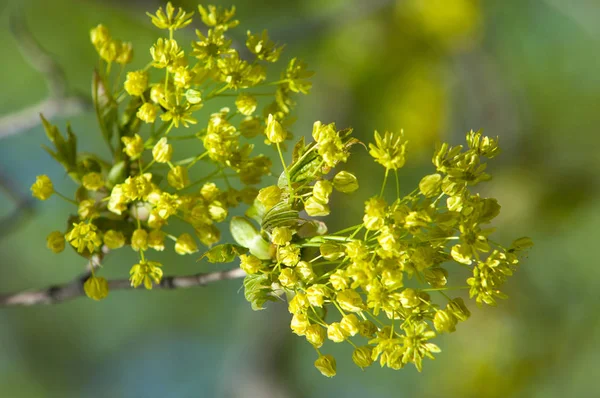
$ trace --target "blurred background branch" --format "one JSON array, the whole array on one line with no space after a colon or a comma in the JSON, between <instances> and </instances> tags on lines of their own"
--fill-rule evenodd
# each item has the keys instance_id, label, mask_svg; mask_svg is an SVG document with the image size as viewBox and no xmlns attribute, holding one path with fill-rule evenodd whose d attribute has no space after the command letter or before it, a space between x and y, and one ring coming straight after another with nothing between
<instances>
[{"instance_id":1,"label":"blurred background branch","mask_svg":"<svg viewBox=\"0 0 600 398\"><path fill-rule=\"evenodd\" d=\"M54 59L40 44L32 34L28 27L23 12L19 6L9 13L9 24L10 32L16 43L20 52L29 65L44 76L48 89L48 96L40 102L13 113L0 116L0 139L1 139L27 131L40 124L39 114L43 114L49 121L57 117L69 117L93 108L89 96L74 92L70 92L63 69Z\"/></svg>"}]
</instances>

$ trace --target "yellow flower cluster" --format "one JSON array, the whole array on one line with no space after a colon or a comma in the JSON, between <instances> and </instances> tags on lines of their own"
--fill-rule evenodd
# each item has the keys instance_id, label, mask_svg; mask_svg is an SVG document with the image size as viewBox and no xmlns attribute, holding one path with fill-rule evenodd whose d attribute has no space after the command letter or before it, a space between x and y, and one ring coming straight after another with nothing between
<instances>
[{"instance_id":1,"label":"yellow flower cluster","mask_svg":"<svg viewBox=\"0 0 600 398\"><path fill-rule=\"evenodd\" d=\"M251 56L245 59L233 46L228 33L240 23L235 18L235 9L199 5L197 17L207 28L207 33L196 31L197 38L190 43L181 43L174 35L192 23L195 13L168 4L149 15L151 23L166 34L158 38L150 48L146 68L126 71L124 66L132 60L132 45L115 39L104 25L99 25L90 31L91 41L105 67L94 75L93 98L101 132L111 152L112 159L106 160L97 155L78 152L74 134L69 128L66 137L44 119L47 135L54 147L48 151L66 170L79 187L74 199L57 193L49 176L39 176L31 188L33 196L44 201L54 194L77 206L66 231L53 231L47 238L47 248L56 253L63 251L67 241L80 254L87 257L129 247L139 255L139 262L130 269L131 286L143 285L148 289L161 282L162 265L147 258L150 250L161 251L167 248L166 240L173 240L172 250L181 256L198 252L200 243L209 247L219 241L221 233L217 225L227 220L231 209L241 203L252 204L259 191L253 186L260 183L263 176L270 174L271 162L267 156L253 153L253 145L247 141L261 134L279 143L290 137L294 93L307 93L310 86L307 66L294 58L290 60L281 77L269 78L267 66L280 60L283 48L271 40L266 31L258 34L247 33L247 46ZM93 274L84 286L87 295L97 301L107 296L109 283ZM204 105L215 98L231 99L231 106L214 113L202 113ZM175 236L169 232L169 223L174 217L186 223L188 230ZM176 129L180 127L195 128L192 134L182 135ZM268 132L276 125L276 138ZM121 71L115 71L114 64L120 65ZM193 157L185 156L191 149Z\"/></svg>"},{"instance_id":2,"label":"yellow flower cluster","mask_svg":"<svg viewBox=\"0 0 600 398\"><path fill-rule=\"evenodd\" d=\"M329 169L348 159L350 146L355 142L346 131L337 131L334 125L325 125L317 122L313 131L314 142L306 146L301 142L295 147L294 160L285 170L286 183L261 189L251 215L260 222L261 231L253 232L238 219L232 226L233 237L252 254L241 256L241 267L248 273L245 284L247 298L256 309L284 291L289 300L289 311L292 315L290 327L295 334L305 337L319 354L314 366L324 375L332 378L336 373L336 360L320 351L326 340L336 343L347 342L353 346L352 361L362 369L377 361L383 366L398 370L411 362L420 372L424 360L441 351L431 340L439 333L456 331L457 322L468 320L470 313L461 296L451 298L448 294L463 290L478 303L495 304L495 299L506 296L499 290L519 263L518 254L531 245L529 238L518 239L509 249L487 239L493 230L483 227L500 213L497 200L470 193L469 187L489 178L480 159L498 154L498 141L471 131L467 136L468 148L440 146L432 159L438 173L424 177L416 190L405 196L400 195L398 177L395 201L389 202L384 194L390 169L395 173L406 163L406 143L401 134L375 132L375 143L369 145L371 157L386 170L381 193L366 200L362 222L341 231L329 234L323 222L301 216L302 209L311 217L325 216L330 213L329 203L334 192L349 193L359 188L356 176L342 170L329 180ZM450 283L450 269L453 276L467 269L462 283ZM261 250L263 234L270 237L271 250ZM441 303L433 299L438 293Z\"/></svg>"}]
</instances>

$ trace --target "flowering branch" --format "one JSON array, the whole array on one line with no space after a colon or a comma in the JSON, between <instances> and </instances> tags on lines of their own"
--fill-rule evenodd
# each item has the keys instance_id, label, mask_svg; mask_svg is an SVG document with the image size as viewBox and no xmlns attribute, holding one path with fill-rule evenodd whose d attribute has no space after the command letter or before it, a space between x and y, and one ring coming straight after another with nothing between
<instances>
[{"instance_id":1,"label":"flowering branch","mask_svg":"<svg viewBox=\"0 0 600 398\"><path fill-rule=\"evenodd\" d=\"M0 306L4 307L13 306L24 306L58 304L73 299L80 297L85 296L83 285L92 273L90 269L70 282L64 284L54 285L39 290L29 291L25 291L0 295ZM235 268L227 270L183 276L167 276L163 277L160 283L153 286L154 289L175 289L196 287L203 286L218 281L241 278L245 276L245 272L239 268ZM108 280L108 285L111 291L118 290L126 290L133 289L131 283L128 279Z\"/></svg>"}]
</instances>

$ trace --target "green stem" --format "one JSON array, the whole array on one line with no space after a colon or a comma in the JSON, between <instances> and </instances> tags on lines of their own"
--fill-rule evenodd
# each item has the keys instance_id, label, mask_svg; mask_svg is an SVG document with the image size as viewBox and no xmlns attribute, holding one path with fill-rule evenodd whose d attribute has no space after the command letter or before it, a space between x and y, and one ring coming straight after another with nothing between
<instances>
[{"instance_id":1,"label":"green stem","mask_svg":"<svg viewBox=\"0 0 600 398\"><path fill-rule=\"evenodd\" d=\"M382 186L381 191L379 196L382 197L384 193L386 185L389 172L389 169L386 168L386 169Z\"/></svg>"}]
</instances>

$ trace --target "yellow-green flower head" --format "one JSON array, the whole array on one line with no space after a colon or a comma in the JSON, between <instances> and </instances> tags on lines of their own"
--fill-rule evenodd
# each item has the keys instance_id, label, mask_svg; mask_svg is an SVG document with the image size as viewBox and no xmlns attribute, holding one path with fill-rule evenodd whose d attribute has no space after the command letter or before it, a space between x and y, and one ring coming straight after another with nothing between
<instances>
[{"instance_id":1,"label":"yellow-green flower head","mask_svg":"<svg viewBox=\"0 0 600 398\"><path fill-rule=\"evenodd\" d=\"M376 130L374 135L376 144L369 144L370 154L377 162L381 164L387 169L396 170L404 166L405 162L406 142L404 141L403 132L397 133L385 132L383 138Z\"/></svg>"},{"instance_id":2,"label":"yellow-green flower head","mask_svg":"<svg viewBox=\"0 0 600 398\"><path fill-rule=\"evenodd\" d=\"M225 31L238 25L240 21L233 19L236 10L235 5L228 9L226 8L217 7L213 5L208 5L206 9L201 5L198 6L201 17L204 24L209 27L219 27Z\"/></svg>"},{"instance_id":3,"label":"yellow-green flower head","mask_svg":"<svg viewBox=\"0 0 600 398\"><path fill-rule=\"evenodd\" d=\"M90 30L90 38L92 43L97 49L101 47L111 40L111 36L108 29L103 25L101 24Z\"/></svg>"},{"instance_id":4,"label":"yellow-green flower head","mask_svg":"<svg viewBox=\"0 0 600 398\"><path fill-rule=\"evenodd\" d=\"M87 199L80 202L78 208L78 214L81 220L85 220L89 219L90 220L99 217L99 212L97 208L96 209L96 204L94 199Z\"/></svg>"},{"instance_id":5,"label":"yellow-green flower head","mask_svg":"<svg viewBox=\"0 0 600 398\"><path fill-rule=\"evenodd\" d=\"M465 321L469 318L471 314L464 302L462 298L455 298L448 304L446 310L450 313L459 321Z\"/></svg>"},{"instance_id":6,"label":"yellow-green flower head","mask_svg":"<svg viewBox=\"0 0 600 398\"><path fill-rule=\"evenodd\" d=\"M466 140L470 149L475 150L479 156L483 156L491 159L495 157L500 151L498 143L498 138L494 139L486 136L482 136L482 132L480 131L474 132L472 129L466 136Z\"/></svg>"},{"instance_id":7,"label":"yellow-green flower head","mask_svg":"<svg viewBox=\"0 0 600 398\"><path fill-rule=\"evenodd\" d=\"M166 163L171 161L173 150L172 145L168 144L166 137L162 137L155 145L152 151L153 159L158 163Z\"/></svg>"},{"instance_id":8,"label":"yellow-green flower head","mask_svg":"<svg viewBox=\"0 0 600 398\"><path fill-rule=\"evenodd\" d=\"M319 180L314 184L313 189L313 197L322 203L326 204L329 200L329 197L333 190L333 186L330 181L324 180Z\"/></svg>"},{"instance_id":9,"label":"yellow-green flower head","mask_svg":"<svg viewBox=\"0 0 600 398\"><path fill-rule=\"evenodd\" d=\"M151 47L150 52L153 59L153 66L158 69L167 68L172 68L180 65L184 57L184 51L179 46L177 42L173 39L167 39L159 38L157 42Z\"/></svg>"},{"instance_id":10,"label":"yellow-green flower head","mask_svg":"<svg viewBox=\"0 0 600 398\"><path fill-rule=\"evenodd\" d=\"M370 255L370 250L364 241L360 240L357 240L346 243L346 253L351 260L356 261L364 259Z\"/></svg>"},{"instance_id":11,"label":"yellow-green flower head","mask_svg":"<svg viewBox=\"0 0 600 398\"><path fill-rule=\"evenodd\" d=\"M105 183L101 173L95 172L90 172L83 176L82 181L82 185L88 190L92 191L96 191L104 187Z\"/></svg>"},{"instance_id":12,"label":"yellow-green flower head","mask_svg":"<svg viewBox=\"0 0 600 398\"><path fill-rule=\"evenodd\" d=\"M257 200L264 205L267 209L272 207L277 204L281 199L282 191L277 185L273 185L260 189L257 198Z\"/></svg>"},{"instance_id":13,"label":"yellow-green flower head","mask_svg":"<svg viewBox=\"0 0 600 398\"><path fill-rule=\"evenodd\" d=\"M254 274L258 272L262 269L263 265L261 260L256 257L252 255L244 255L246 254L240 256L240 268L248 274Z\"/></svg>"},{"instance_id":14,"label":"yellow-green flower head","mask_svg":"<svg viewBox=\"0 0 600 398\"><path fill-rule=\"evenodd\" d=\"M277 46L274 42L270 40L267 31L263 30L262 34L253 34L249 31L247 31L247 35L246 46L252 53L256 55L257 59L263 60L269 62L277 62L283 49L283 46Z\"/></svg>"},{"instance_id":15,"label":"yellow-green flower head","mask_svg":"<svg viewBox=\"0 0 600 398\"><path fill-rule=\"evenodd\" d=\"M433 197L439 194L441 189L442 181L442 176L439 174L431 174L423 177L419 184L419 188L422 194L427 197Z\"/></svg>"},{"instance_id":16,"label":"yellow-green flower head","mask_svg":"<svg viewBox=\"0 0 600 398\"><path fill-rule=\"evenodd\" d=\"M194 12L187 12L180 8L177 9L177 13L175 15L175 7L168 1L164 12L160 6L155 15L148 13L146 14L150 17L153 24L160 29L170 30L172 31L184 28L191 23Z\"/></svg>"},{"instance_id":17,"label":"yellow-green flower head","mask_svg":"<svg viewBox=\"0 0 600 398\"><path fill-rule=\"evenodd\" d=\"M196 234L201 242L206 246L210 247L212 245L216 243L220 240L220 232L218 228L214 225L201 225L199 226L195 226L195 230Z\"/></svg>"},{"instance_id":18,"label":"yellow-green flower head","mask_svg":"<svg viewBox=\"0 0 600 398\"><path fill-rule=\"evenodd\" d=\"M270 142L275 143L280 143L284 141L287 135L280 123L276 120L272 114L269 114L267 121L267 126L265 130L265 134Z\"/></svg>"},{"instance_id":19,"label":"yellow-green flower head","mask_svg":"<svg viewBox=\"0 0 600 398\"><path fill-rule=\"evenodd\" d=\"M131 248L135 251L140 251L140 250L144 251L148 249L148 233L145 229L139 228L134 231L132 235L131 242Z\"/></svg>"},{"instance_id":20,"label":"yellow-green flower head","mask_svg":"<svg viewBox=\"0 0 600 398\"><path fill-rule=\"evenodd\" d=\"M92 275L85 282L83 287L86 295L90 298L97 301L104 299L108 295L109 291L108 283L106 279L101 277L96 277Z\"/></svg>"},{"instance_id":21,"label":"yellow-green flower head","mask_svg":"<svg viewBox=\"0 0 600 398\"><path fill-rule=\"evenodd\" d=\"M316 274L315 274L311 264L309 262L303 261L299 261L295 268L296 273L300 276L301 280L305 282L306 283L312 283L316 278Z\"/></svg>"},{"instance_id":22,"label":"yellow-green flower head","mask_svg":"<svg viewBox=\"0 0 600 398\"><path fill-rule=\"evenodd\" d=\"M101 46L97 48L99 54L102 59L108 63L115 62L120 52L122 45L121 41L111 39L105 43Z\"/></svg>"},{"instance_id":23,"label":"yellow-green flower head","mask_svg":"<svg viewBox=\"0 0 600 398\"><path fill-rule=\"evenodd\" d=\"M121 215L123 211L127 210L127 199L123 191L123 184L117 184L112 189L108 204L107 206L108 210L116 214Z\"/></svg>"},{"instance_id":24,"label":"yellow-green flower head","mask_svg":"<svg viewBox=\"0 0 600 398\"><path fill-rule=\"evenodd\" d=\"M324 303L324 299L328 296L328 290L326 286L322 285L312 285L306 289L306 295L310 304L311 305L317 307L322 307Z\"/></svg>"},{"instance_id":25,"label":"yellow-green flower head","mask_svg":"<svg viewBox=\"0 0 600 398\"><path fill-rule=\"evenodd\" d=\"M157 215L163 219L166 220L171 216L176 214L177 211L182 202L178 195L173 194L173 195L166 192L162 192L158 197L155 203L155 210Z\"/></svg>"},{"instance_id":26,"label":"yellow-green flower head","mask_svg":"<svg viewBox=\"0 0 600 398\"><path fill-rule=\"evenodd\" d=\"M124 65L128 64L132 61L133 57L133 46L131 42L121 42L120 45L117 56L115 60L118 64Z\"/></svg>"},{"instance_id":27,"label":"yellow-green flower head","mask_svg":"<svg viewBox=\"0 0 600 398\"><path fill-rule=\"evenodd\" d=\"M412 362L419 372L422 370L422 359L426 356L433 359L433 353L437 353L442 352L437 345L436 345L427 341L435 336L435 332L428 330L428 325L424 322L413 322L404 327L405 335L403 342L406 354L401 358L404 363Z\"/></svg>"},{"instance_id":28,"label":"yellow-green flower head","mask_svg":"<svg viewBox=\"0 0 600 398\"><path fill-rule=\"evenodd\" d=\"M36 198L40 200L47 200L54 192L53 183L47 175L38 175L35 182L31 187L32 195Z\"/></svg>"},{"instance_id":29,"label":"yellow-green flower head","mask_svg":"<svg viewBox=\"0 0 600 398\"><path fill-rule=\"evenodd\" d=\"M222 56L235 53L235 50L231 48L232 41L224 35L225 31L220 28L210 29L205 37L199 30L195 30L199 40L192 43L193 50L192 55L196 57L205 68L209 70L215 67L217 62Z\"/></svg>"},{"instance_id":30,"label":"yellow-green flower head","mask_svg":"<svg viewBox=\"0 0 600 398\"><path fill-rule=\"evenodd\" d=\"M142 104L135 115L141 120L146 123L153 123L156 119L158 113L159 107L149 102L145 102L147 103Z\"/></svg>"},{"instance_id":31,"label":"yellow-green flower head","mask_svg":"<svg viewBox=\"0 0 600 398\"><path fill-rule=\"evenodd\" d=\"M272 232L271 237L272 242L277 245L282 246L287 245L292 239L292 230L287 227L275 227Z\"/></svg>"},{"instance_id":32,"label":"yellow-green flower head","mask_svg":"<svg viewBox=\"0 0 600 398\"><path fill-rule=\"evenodd\" d=\"M292 318L290 326L293 332L298 335L302 337L305 333L307 328L309 327L310 323L308 319L308 316L304 314L295 314Z\"/></svg>"},{"instance_id":33,"label":"yellow-green flower head","mask_svg":"<svg viewBox=\"0 0 600 398\"><path fill-rule=\"evenodd\" d=\"M240 113L247 116L251 116L255 111L257 107L257 100L254 96L242 93L237 96L235 103L237 108Z\"/></svg>"},{"instance_id":34,"label":"yellow-green flower head","mask_svg":"<svg viewBox=\"0 0 600 398\"><path fill-rule=\"evenodd\" d=\"M384 226L387 205L384 199L377 197L373 197L368 200L365 204L365 214L363 220L366 229L371 230L377 230Z\"/></svg>"},{"instance_id":35,"label":"yellow-green flower head","mask_svg":"<svg viewBox=\"0 0 600 398\"><path fill-rule=\"evenodd\" d=\"M83 222L78 223L73 223L73 228L67 233L66 238L75 249L81 254L86 248L89 252L94 252L98 248L99 248L102 242L97 232L97 228L94 224Z\"/></svg>"},{"instance_id":36,"label":"yellow-green flower head","mask_svg":"<svg viewBox=\"0 0 600 398\"><path fill-rule=\"evenodd\" d=\"M167 179L169 185L176 189L180 190L186 187L190 183L188 175L188 168L180 166L175 166L168 172Z\"/></svg>"},{"instance_id":37,"label":"yellow-green flower head","mask_svg":"<svg viewBox=\"0 0 600 398\"><path fill-rule=\"evenodd\" d=\"M290 313L295 314L304 313L308 309L309 303L307 296L303 293L297 293L289 302L288 309Z\"/></svg>"},{"instance_id":38,"label":"yellow-green flower head","mask_svg":"<svg viewBox=\"0 0 600 398\"><path fill-rule=\"evenodd\" d=\"M349 312L356 312L361 311L364 307L361 296L355 291L350 289L346 289L346 290L338 292L336 296L336 300L342 309Z\"/></svg>"},{"instance_id":39,"label":"yellow-green flower head","mask_svg":"<svg viewBox=\"0 0 600 398\"><path fill-rule=\"evenodd\" d=\"M441 333L446 332L448 333L453 332L456 330L457 319L453 316L451 312L444 310L436 311L434 318L434 326L437 332Z\"/></svg>"},{"instance_id":40,"label":"yellow-green flower head","mask_svg":"<svg viewBox=\"0 0 600 398\"><path fill-rule=\"evenodd\" d=\"M143 283L146 289L152 289L153 284L159 284L163 276L163 272L161 268L162 264L152 261L141 261L140 263L136 264L131 268L130 272L130 276L131 286L137 287Z\"/></svg>"},{"instance_id":41,"label":"yellow-green flower head","mask_svg":"<svg viewBox=\"0 0 600 398\"><path fill-rule=\"evenodd\" d=\"M326 337L326 333L325 329L321 326L317 324L312 324L306 328L304 334L308 342L316 348L320 348L324 343Z\"/></svg>"},{"instance_id":42,"label":"yellow-green flower head","mask_svg":"<svg viewBox=\"0 0 600 398\"><path fill-rule=\"evenodd\" d=\"M352 355L352 359L355 364L362 369L363 369L369 366L373 363L372 355L373 347L367 346L360 346L362 347L357 347L354 351Z\"/></svg>"},{"instance_id":43,"label":"yellow-green flower head","mask_svg":"<svg viewBox=\"0 0 600 398\"><path fill-rule=\"evenodd\" d=\"M132 159L137 159L141 155L144 150L144 144L142 138L137 133L132 137L122 137L122 141L124 145L123 151Z\"/></svg>"},{"instance_id":44,"label":"yellow-green flower head","mask_svg":"<svg viewBox=\"0 0 600 398\"><path fill-rule=\"evenodd\" d=\"M338 270L332 274L329 278L329 282L330 282L332 287L337 291L344 290L348 288L349 286L349 280L345 275L345 274L344 270Z\"/></svg>"},{"instance_id":45,"label":"yellow-green flower head","mask_svg":"<svg viewBox=\"0 0 600 398\"><path fill-rule=\"evenodd\" d=\"M125 238L124 234L120 231L113 230L109 230L104 233L103 239L104 243L109 249L113 250L121 248L125 245Z\"/></svg>"},{"instance_id":46,"label":"yellow-green flower head","mask_svg":"<svg viewBox=\"0 0 600 398\"><path fill-rule=\"evenodd\" d=\"M418 293L413 289L411 288L405 288L400 294L400 302L404 308L413 308L418 306L422 303L420 302Z\"/></svg>"},{"instance_id":47,"label":"yellow-green flower head","mask_svg":"<svg viewBox=\"0 0 600 398\"><path fill-rule=\"evenodd\" d=\"M328 205L311 196L305 201L304 205L304 209L309 216L316 217L321 217L326 216L330 214L330 209Z\"/></svg>"},{"instance_id":48,"label":"yellow-green flower head","mask_svg":"<svg viewBox=\"0 0 600 398\"><path fill-rule=\"evenodd\" d=\"M346 193L350 193L356 191L359 187L358 180L353 174L346 171L340 171L333 179L333 185L336 190L340 192Z\"/></svg>"},{"instance_id":49,"label":"yellow-green flower head","mask_svg":"<svg viewBox=\"0 0 600 398\"><path fill-rule=\"evenodd\" d=\"M162 231L159 229L153 229L148 235L148 247L149 247L157 251L163 251L165 248L165 240L166 234Z\"/></svg>"},{"instance_id":50,"label":"yellow-green flower head","mask_svg":"<svg viewBox=\"0 0 600 398\"><path fill-rule=\"evenodd\" d=\"M283 75L287 83L289 90L298 93L308 94L313 84L307 80L314 75L314 72L307 70L308 65L304 62L296 58L292 58L289 63Z\"/></svg>"},{"instance_id":51,"label":"yellow-green flower head","mask_svg":"<svg viewBox=\"0 0 600 398\"><path fill-rule=\"evenodd\" d=\"M188 102L193 105L201 103L202 99L202 92L198 90L193 89L189 89L185 91L185 97Z\"/></svg>"},{"instance_id":52,"label":"yellow-green flower head","mask_svg":"<svg viewBox=\"0 0 600 398\"><path fill-rule=\"evenodd\" d=\"M348 315L344 315L340 323L341 328L345 331L346 334L350 336L354 336L359 333L360 322L357 317L353 313Z\"/></svg>"},{"instance_id":53,"label":"yellow-green flower head","mask_svg":"<svg viewBox=\"0 0 600 398\"><path fill-rule=\"evenodd\" d=\"M215 200L210 203L208 207L208 212L212 221L219 222L224 221L227 217L228 211L225 205L221 201Z\"/></svg>"},{"instance_id":54,"label":"yellow-green flower head","mask_svg":"<svg viewBox=\"0 0 600 398\"><path fill-rule=\"evenodd\" d=\"M51 251L55 253L59 253L63 251L65 247L65 237L61 232L57 231L53 231L48 235L46 240L47 242L47 248L51 250Z\"/></svg>"},{"instance_id":55,"label":"yellow-green flower head","mask_svg":"<svg viewBox=\"0 0 600 398\"><path fill-rule=\"evenodd\" d=\"M182 233L177 239L175 245L175 249L176 253L181 255L192 254L198 251L198 247L194 239L191 235L187 233Z\"/></svg>"},{"instance_id":56,"label":"yellow-green flower head","mask_svg":"<svg viewBox=\"0 0 600 398\"><path fill-rule=\"evenodd\" d=\"M365 338L369 338L373 336L378 330L377 326L372 322L368 320L362 320L359 326L359 334Z\"/></svg>"},{"instance_id":57,"label":"yellow-green flower head","mask_svg":"<svg viewBox=\"0 0 600 398\"><path fill-rule=\"evenodd\" d=\"M288 288L293 288L298 282L298 277L297 275L292 268L284 268L281 272L278 277L278 279L282 286Z\"/></svg>"},{"instance_id":58,"label":"yellow-green flower head","mask_svg":"<svg viewBox=\"0 0 600 398\"><path fill-rule=\"evenodd\" d=\"M280 246L277 251L277 257L280 262L285 265L289 267L293 267L299 262L300 258L300 246L292 244L289 244L285 246Z\"/></svg>"},{"instance_id":59,"label":"yellow-green flower head","mask_svg":"<svg viewBox=\"0 0 600 398\"><path fill-rule=\"evenodd\" d=\"M173 83L177 88L185 89L189 88L193 81L196 74L187 66L182 66L175 69L173 77ZM195 102L199 104L199 101Z\"/></svg>"},{"instance_id":60,"label":"yellow-green flower head","mask_svg":"<svg viewBox=\"0 0 600 398\"><path fill-rule=\"evenodd\" d=\"M328 324L327 333L327 338L332 341L338 343L345 341L348 336L345 331L341 326L342 325L338 322L334 322L329 325Z\"/></svg>"},{"instance_id":61,"label":"yellow-green flower head","mask_svg":"<svg viewBox=\"0 0 600 398\"><path fill-rule=\"evenodd\" d=\"M128 72L124 87L127 93L132 96L141 96L148 87L148 72L141 70L136 71Z\"/></svg>"},{"instance_id":62,"label":"yellow-green flower head","mask_svg":"<svg viewBox=\"0 0 600 398\"><path fill-rule=\"evenodd\" d=\"M317 369L321 372L321 374L327 377L334 377L336 374L336 362L334 357L330 355L323 355L316 360L314 364Z\"/></svg>"},{"instance_id":63,"label":"yellow-green flower head","mask_svg":"<svg viewBox=\"0 0 600 398\"><path fill-rule=\"evenodd\" d=\"M232 52L230 56L218 59L216 63L219 73L217 77L219 80L228 84L229 88L233 89L246 88L254 86L265 80L266 76L266 71L261 65L255 64L252 65L240 58L238 52Z\"/></svg>"},{"instance_id":64,"label":"yellow-green flower head","mask_svg":"<svg viewBox=\"0 0 600 398\"><path fill-rule=\"evenodd\" d=\"M121 188L121 193L127 201L142 200L146 200L148 196L152 192L153 188L151 183L152 175L151 173L146 173L133 177L128 177L123 184L120 184ZM111 200L112 198L112 192L111 194ZM113 192L115 190L113 187Z\"/></svg>"}]
</instances>

